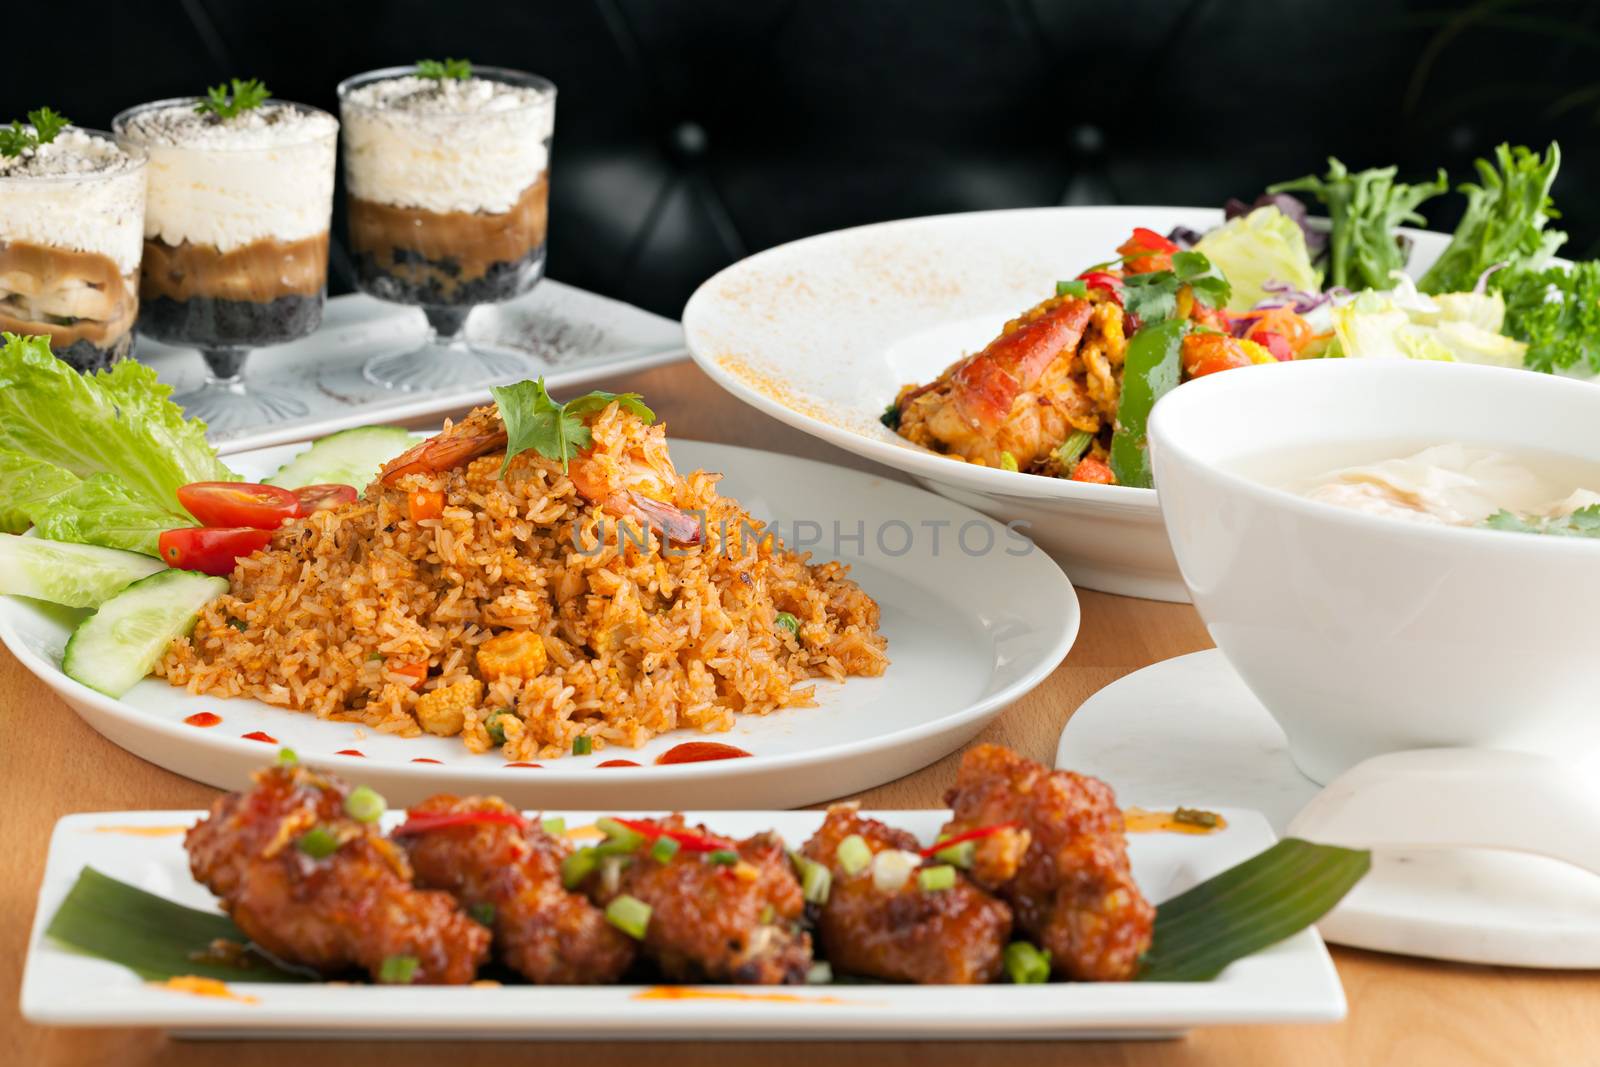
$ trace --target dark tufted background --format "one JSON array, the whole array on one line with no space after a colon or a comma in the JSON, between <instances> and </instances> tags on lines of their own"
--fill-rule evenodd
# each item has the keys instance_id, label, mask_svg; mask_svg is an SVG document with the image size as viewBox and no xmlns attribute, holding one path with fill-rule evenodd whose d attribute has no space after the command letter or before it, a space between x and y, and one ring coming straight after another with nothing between
<instances>
[{"instance_id":1,"label":"dark tufted background","mask_svg":"<svg viewBox=\"0 0 1600 1067\"><path fill-rule=\"evenodd\" d=\"M1584 194L1600 174L1600 5L1560 0L1484 0L1469 4L1359 0L542 0L157 0L49 5L18 0L5 17L9 61L0 65L0 121L47 102L85 125L102 128L129 103L191 93L228 76L261 76L278 95L334 109L335 82L362 69L444 55L539 71L561 87L552 183L551 275L674 316L700 280L743 254L815 232L892 217L1012 206L1117 202L1219 204L1227 195L1253 196L1266 183L1320 168L1329 153L1357 166L1399 163L1404 176L1424 177L1443 164L1457 180L1498 141L1562 142L1566 157L1556 191L1575 254L1600 253L1600 202ZM1436 229L1453 225L1456 199L1428 214ZM348 289L348 274L336 249L333 288Z\"/></svg>"}]
</instances>

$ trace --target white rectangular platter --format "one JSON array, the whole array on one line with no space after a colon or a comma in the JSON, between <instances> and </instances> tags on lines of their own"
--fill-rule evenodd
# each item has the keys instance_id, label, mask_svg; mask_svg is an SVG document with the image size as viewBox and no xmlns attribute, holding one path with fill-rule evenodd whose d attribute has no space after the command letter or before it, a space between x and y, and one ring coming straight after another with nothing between
<instances>
[{"instance_id":1,"label":"white rectangular platter","mask_svg":"<svg viewBox=\"0 0 1600 1067\"><path fill-rule=\"evenodd\" d=\"M446 987L232 983L234 999L190 994L149 983L117 965L73 953L45 939L43 929L84 866L192 907L215 907L211 894L190 879L181 833L199 812L78 813L61 819L53 834L23 976L21 1012L35 1024L73 1027L153 1027L195 1036L634 1040L1003 1039L1172 1037L1201 1025L1336 1021L1346 1012L1342 987L1320 937L1310 929L1232 966L1212 982L952 986L850 985L791 987L490 986ZM1253 811L1225 810L1228 828L1212 835L1158 833L1129 836L1135 876L1147 895L1157 903L1267 848L1275 839L1265 820ZM775 828L792 846L802 843L822 820L820 811L690 813L730 837ZM930 842L948 813L936 811L895 811L878 816ZM596 813L565 813L568 828L591 824Z\"/></svg>"}]
</instances>

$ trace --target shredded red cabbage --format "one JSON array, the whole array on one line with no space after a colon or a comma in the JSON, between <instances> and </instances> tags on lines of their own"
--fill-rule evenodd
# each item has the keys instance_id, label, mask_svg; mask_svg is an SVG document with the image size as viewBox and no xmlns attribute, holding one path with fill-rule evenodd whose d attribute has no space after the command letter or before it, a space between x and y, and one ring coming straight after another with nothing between
<instances>
[{"instance_id":1,"label":"shredded red cabbage","mask_svg":"<svg viewBox=\"0 0 1600 1067\"><path fill-rule=\"evenodd\" d=\"M1483 295L1486 291L1489 277L1496 272L1508 266L1508 262L1500 262L1491 265L1480 274L1472 290L1475 295Z\"/></svg>"}]
</instances>

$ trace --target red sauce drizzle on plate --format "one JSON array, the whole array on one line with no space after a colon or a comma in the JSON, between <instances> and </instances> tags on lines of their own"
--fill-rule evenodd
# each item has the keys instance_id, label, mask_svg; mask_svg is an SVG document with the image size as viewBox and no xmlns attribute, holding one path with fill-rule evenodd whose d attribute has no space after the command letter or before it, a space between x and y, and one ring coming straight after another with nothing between
<instances>
[{"instance_id":1,"label":"red sauce drizzle on plate","mask_svg":"<svg viewBox=\"0 0 1600 1067\"><path fill-rule=\"evenodd\" d=\"M189 715L183 720L186 724L197 727L210 727L218 725L223 721L221 716L211 712L202 711Z\"/></svg>"},{"instance_id":2,"label":"red sauce drizzle on plate","mask_svg":"<svg viewBox=\"0 0 1600 1067\"><path fill-rule=\"evenodd\" d=\"M598 768L633 767L637 767L641 765L631 760L621 759L613 759L602 762L597 765Z\"/></svg>"},{"instance_id":3,"label":"red sauce drizzle on plate","mask_svg":"<svg viewBox=\"0 0 1600 1067\"><path fill-rule=\"evenodd\" d=\"M525 768L542 769L542 765L537 763L525 762L517 761L519 762L509 762L503 765L507 768Z\"/></svg>"},{"instance_id":4,"label":"red sauce drizzle on plate","mask_svg":"<svg viewBox=\"0 0 1600 1067\"><path fill-rule=\"evenodd\" d=\"M364 757L364 753L358 750L352 749L345 749L343 750L337 750L334 754L347 756L360 757Z\"/></svg>"},{"instance_id":5,"label":"red sauce drizzle on plate","mask_svg":"<svg viewBox=\"0 0 1600 1067\"><path fill-rule=\"evenodd\" d=\"M696 741L678 744L660 755L655 762L659 765L679 764L749 757L753 754L745 750L724 743Z\"/></svg>"},{"instance_id":6,"label":"red sauce drizzle on plate","mask_svg":"<svg viewBox=\"0 0 1600 1067\"><path fill-rule=\"evenodd\" d=\"M436 759L423 757L412 758L411 762L417 763L434 764L440 764L442 761Z\"/></svg>"},{"instance_id":7,"label":"red sauce drizzle on plate","mask_svg":"<svg viewBox=\"0 0 1600 1067\"><path fill-rule=\"evenodd\" d=\"M278 744L277 739L266 733L261 731L253 731L242 735L242 738L270 744Z\"/></svg>"}]
</instances>

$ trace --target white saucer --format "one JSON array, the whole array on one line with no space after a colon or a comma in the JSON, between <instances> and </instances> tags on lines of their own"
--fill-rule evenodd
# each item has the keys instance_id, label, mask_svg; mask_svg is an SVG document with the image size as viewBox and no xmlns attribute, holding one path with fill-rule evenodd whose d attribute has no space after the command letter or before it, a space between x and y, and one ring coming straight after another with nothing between
<instances>
[{"instance_id":1,"label":"white saucer","mask_svg":"<svg viewBox=\"0 0 1600 1067\"><path fill-rule=\"evenodd\" d=\"M1072 716L1058 746L1056 764L1111 781L1125 803L1165 808L1206 798L1221 806L1251 808L1263 812L1278 834L1320 789L1292 765L1282 731L1216 649L1160 662L1116 681L1087 700ZM1481 850L1377 853L1372 872L1318 928L1327 941L1362 948L1464 962L1550 968L1600 968L1600 878L1545 857Z\"/></svg>"}]
</instances>

